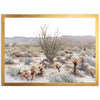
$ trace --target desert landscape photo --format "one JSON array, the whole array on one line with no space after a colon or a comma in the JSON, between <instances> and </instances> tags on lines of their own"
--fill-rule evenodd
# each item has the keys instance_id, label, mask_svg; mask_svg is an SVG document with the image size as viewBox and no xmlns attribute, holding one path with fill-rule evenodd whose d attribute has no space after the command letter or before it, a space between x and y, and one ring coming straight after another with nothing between
<instances>
[{"instance_id":1,"label":"desert landscape photo","mask_svg":"<svg viewBox=\"0 0 100 100\"><path fill-rule=\"evenodd\" d=\"M46 83L94 83L95 81L95 66L96 52L95 43L96 45L95 38L95 20L91 18L79 18L81 19L75 18L18 18L6 18L5 23L5 30L6 28L5 35L5 82L9 82L11 83L15 82L21 83L19 82Z\"/></svg>"}]
</instances>

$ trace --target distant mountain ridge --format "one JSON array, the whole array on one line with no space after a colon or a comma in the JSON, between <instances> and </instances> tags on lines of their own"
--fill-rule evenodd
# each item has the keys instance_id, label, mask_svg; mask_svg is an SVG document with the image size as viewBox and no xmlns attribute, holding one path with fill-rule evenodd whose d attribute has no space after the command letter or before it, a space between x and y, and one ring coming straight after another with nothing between
<instances>
[{"instance_id":1,"label":"distant mountain ridge","mask_svg":"<svg viewBox=\"0 0 100 100\"><path fill-rule=\"evenodd\" d=\"M5 37L5 43L10 45L15 42L18 44L28 44L26 43L37 44L38 43L36 38L34 37ZM95 36L60 36L65 39L67 43L70 41L73 43L77 44L83 42L81 41L86 41L86 40L90 41L94 41L95 43Z\"/></svg>"},{"instance_id":2,"label":"distant mountain ridge","mask_svg":"<svg viewBox=\"0 0 100 100\"><path fill-rule=\"evenodd\" d=\"M36 44L37 43L37 39L36 38L26 37L16 37L8 38L10 37L5 37L5 42L6 44L10 44L10 45L15 42L18 44L25 44L29 43Z\"/></svg>"}]
</instances>

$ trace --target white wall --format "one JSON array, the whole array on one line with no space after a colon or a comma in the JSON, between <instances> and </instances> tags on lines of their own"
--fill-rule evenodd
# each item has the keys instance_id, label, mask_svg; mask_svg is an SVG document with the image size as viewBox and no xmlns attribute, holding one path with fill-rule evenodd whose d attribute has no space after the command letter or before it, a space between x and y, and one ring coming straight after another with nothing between
<instances>
[{"instance_id":1,"label":"white wall","mask_svg":"<svg viewBox=\"0 0 100 100\"><path fill-rule=\"evenodd\" d=\"M70 1L64 0L49 0L51 1L43 0L45 1L41 0L40 1L38 0L34 1L30 0L25 1L23 0L6 0L0 0L0 14L100 14L100 1L98 0L78 0L68 0ZM35 86L29 87L18 87L20 86L14 87L7 87L0 86L0 100L14 100L12 99L19 100L30 100L34 99L39 100L53 100L51 99L59 100L63 100L67 99L72 100L100 100L100 86L94 87L88 87L84 86L80 87L75 86L71 87L67 86L62 87L33 87ZM0 75L1 78L1 74ZM1 73L1 70L0 72Z\"/></svg>"}]
</instances>

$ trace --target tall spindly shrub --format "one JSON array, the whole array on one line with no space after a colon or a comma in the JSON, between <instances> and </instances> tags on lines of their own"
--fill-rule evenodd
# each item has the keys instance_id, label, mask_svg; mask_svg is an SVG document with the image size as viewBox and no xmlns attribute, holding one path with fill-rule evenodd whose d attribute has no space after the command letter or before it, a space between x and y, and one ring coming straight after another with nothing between
<instances>
[{"instance_id":1,"label":"tall spindly shrub","mask_svg":"<svg viewBox=\"0 0 100 100\"><path fill-rule=\"evenodd\" d=\"M52 33L48 32L48 27L49 26L45 25L41 27L41 31L39 32L39 36L38 40L39 44L44 52L45 55L50 62L53 63L53 60L56 55L58 51L62 46L63 44L63 40L62 42L61 37L58 37L59 33L60 33L58 28L55 32Z\"/></svg>"}]
</instances>

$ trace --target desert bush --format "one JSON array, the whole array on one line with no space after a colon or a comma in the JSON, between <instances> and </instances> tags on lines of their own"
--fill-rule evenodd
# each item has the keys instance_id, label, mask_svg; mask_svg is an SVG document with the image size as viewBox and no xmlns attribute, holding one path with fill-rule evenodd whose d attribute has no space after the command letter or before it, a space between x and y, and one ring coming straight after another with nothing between
<instances>
[{"instance_id":1,"label":"desert bush","mask_svg":"<svg viewBox=\"0 0 100 100\"><path fill-rule=\"evenodd\" d=\"M72 51L68 51L69 54L73 54L73 52Z\"/></svg>"},{"instance_id":2,"label":"desert bush","mask_svg":"<svg viewBox=\"0 0 100 100\"><path fill-rule=\"evenodd\" d=\"M34 64L29 67L32 69L34 68L35 70L37 67L37 65L34 65Z\"/></svg>"},{"instance_id":3,"label":"desert bush","mask_svg":"<svg viewBox=\"0 0 100 100\"><path fill-rule=\"evenodd\" d=\"M87 75L92 75L90 76L95 77L95 68L88 63L84 63L86 64L83 66L85 66L85 70L84 70Z\"/></svg>"},{"instance_id":4,"label":"desert bush","mask_svg":"<svg viewBox=\"0 0 100 100\"><path fill-rule=\"evenodd\" d=\"M39 67L39 71L41 71L37 74L40 76L43 76L44 72L44 68L43 67Z\"/></svg>"},{"instance_id":5,"label":"desert bush","mask_svg":"<svg viewBox=\"0 0 100 100\"><path fill-rule=\"evenodd\" d=\"M65 56L65 53L61 53L60 56Z\"/></svg>"},{"instance_id":6,"label":"desert bush","mask_svg":"<svg viewBox=\"0 0 100 100\"><path fill-rule=\"evenodd\" d=\"M84 70L84 66L85 58L84 56L80 56L80 61L81 67L80 65L80 70Z\"/></svg>"},{"instance_id":7,"label":"desert bush","mask_svg":"<svg viewBox=\"0 0 100 100\"><path fill-rule=\"evenodd\" d=\"M24 44L24 47L25 49L30 48L30 44L26 43L28 44Z\"/></svg>"},{"instance_id":8,"label":"desert bush","mask_svg":"<svg viewBox=\"0 0 100 100\"><path fill-rule=\"evenodd\" d=\"M24 60L24 58L19 58L19 62L23 62Z\"/></svg>"},{"instance_id":9,"label":"desert bush","mask_svg":"<svg viewBox=\"0 0 100 100\"><path fill-rule=\"evenodd\" d=\"M72 48L72 51L74 51L78 53L81 52L81 49L77 47Z\"/></svg>"},{"instance_id":10,"label":"desert bush","mask_svg":"<svg viewBox=\"0 0 100 100\"><path fill-rule=\"evenodd\" d=\"M8 48L9 46L9 44L5 44L5 48Z\"/></svg>"},{"instance_id":11,"label":"desert bush","mask_svg":"<svg viewBox=\"0 0 100 100\"><path fill-rule=\"evenodd\" d=\"M26 50L27 53L33 53L33 51L31 50Z\"/></svg>"},{"instance_id":12,"label":"desert bush","mask_svg":"<svg viewBox=\"0 0 100 100\"><path fill-rule=\"evenodd\" d=\"M73 54L73 52L71 48L67 47L67 49L65 51L66 54Z\"/></svg>"},{"instance_id":13,"label":"desert bush","mask_svg":"<svg viewBox=\"0 0 100 100\"><path fill-rule=\"evenodd\" d=\"M14 64L14 61L10 58L5 58L5 64Z\"/></svg>"},{"instance_id":14,"label":"desert bush","mask_svg":"<svg viewBox=\"0 0 100 100\"><path fill-rule=\"evenodd\" d=\"M39 63L37 63L33 61L33 62L30 63L30 68L38 69L39 65L41 67L43 66Z\"/></svg>"},{"instance_id":15,"label":"desert bush","mask_svg":"<svg viewBox=\"0 0 100 100\"><path fill-rule=\"evenodd\" d=\"M67 64L66 63L65 68L68 68L73 69L74 66L71 64Z\"/></svg>"},{"instance_id":16,"label":"desert bush","mask_svg":"<svg viewBox=\"0 0 100 100\"><path fill-rule=\"evenodd\" d=\"M39 57L39 53L35 52L33 54L34 57Z\"/></svg>"},{"instance_id":17,"label":"desert bush","mask_svg":"<svg viewBox=\"0 0 100 100\"><path fill-rule=\"evenodd\" d=\"M61 59L59 62L63 64L65 64L66 63L64 59Z\"/></svg>"},{"instance_id":18,"label":"desert bush","mask_svg":"<svg viewBox=\"0 0 100 100\"><path fill-rule=\"evenodd\" d=\"M31 70L31 77L32 77L31 79L32 81L36 72L36 70L37 69L33 68Z\"/></svg>"},{"instance_id":19,"label":"desert bush","mask_svg":"<svg viewBox=\"0 0 100 100\"><path fill-rule=\"evenodd\" d=\"M13 51L12 56L19 57L23 57L24 56L21 52L17 51L15 52L14 53Z\"/></svg>"},{"instance_id":20,"label":"desert bush","mask_svg":"<svg viewBox=\"0 0 100 100\"><path fill-rule=\"evenodd\" d=\"M85 61L85 63L89 63L90 65L95 67L95 58L86 56Z\"/></svg>"},{"instance_id":21,"label":"desert bush","mask_svg":"<svg viewBox=\"0 0 100 100\"><path fill-rule=\"evenodd\" d=\"M66 67L66 72L71 75L72 75L73 69L67 68Z\"/></svg>"},{"instance_id":22,"label":"desert bush","mask_svg":"<svg viewBox=\"0 0 100 100\"><path fill-rule=\"evenodd\" d=\"M92 50L90 49L88 49L84 52L87 54Z\"/></svg>"},{"instance_id":23,"label":"desert bush","mask_svg":"<svg viewBox=\"0 0 100 100\"><path fill-rule=\"evenodd\" d=\"M32 68L28 66L18 66L17 69L21 71L20 72L26 71L27 70L28 71Z\"/></svg>"},{"instance_id":24,"label":"desert bush","mask_svg":"<svg viewBox=\"0 0 100 100\"><path fill-rule=\"evenodd\" d=\"M62 46L60 50L65 50L66 48L66 46Z\"/></svg>"},{"instance_id":25,"label":"desert bush","mask_svg":"<svg viewBox=\"0 0 100 100\"><path fill-rule=\"evenodd\" d=\"M29 53L24 53L24 56L27 57L33 57L33 54L28 52Z\"/></svg>"},{"instance_id":26,"label":"desert bush","mask_svg":"<svg viewBox=\"0 0 100 100\"><path fill-rule=\"evenodd\" d=\"M55 57L60 48L62 47L63 43L61 40L61 38L58 38L58 34L60 33L58 29L54 32L54 36L52 38L51 33L48 33L48 26L47 25L43 25L45 26L41 27L41 33L40 31L38 40L39 44L44 52L44 53L47 58L48 60L49 58L50 63L53 63L53 60Z\"/></svg>"},{"instance_id":27,"label":"desert bush","mask_svg":"<svg viewBox=\"0 0 100 100\"><path fill-rule=\"evenodd\" d=\"M61 60L61 56L56 56L57 60L60 61Z\"/></svg>"},{"instance_id":28,"label":"desert bush","mask_svg":"<svg viewBox=\"0 0 100 100\"><path fill-rule=\"evenodd\" d=\"M66 74L67 73L59 73L55 75L54 75L49 78L49 81L53 83L53 82L57 83L57 82L61 83L59 82L70 83L76 83L77 81L74 76Z\"/></svg>"},{"instance_id":29,"label":"desert bush","mask_svg":"<svg viewBox=\"0 0 100 100\"><path fill-rule=\"evenodd\" d=\"M32 58L26 58L25 61L25 65L28 65L33 61Z\"/></svg>"},{"instance_id":30,"label":"desert bush","mask_svg":"<svg viewBox=\"0 0 100 100\"><path fill-rule=\"evenodd\" d=\"M94 57L95 59L96 53L94 49L90 50L92 49L87 49L86 52L87 55L91 57Z\"/></svg>"},{"instance_id":31,"label":"desert bush","mask_svg":"<svg viewBox=\"0 0 100 100\"><path fill-rule=\"evenodd\" d=\"M44 68L40 66L40 68L39 66L36 70L36 75L35 76L39 77L44 75L45 73L45 69Z\"/></svg>"},{"instance_id":32,"label":"desert bush","mask_svg":"<svg viewBox=\"0 0 100 100\"><path fill-rule=\"evenodd\" d=\"M12 56L19 57L32 57L34 55L32 53L26 52L21 52L21 50L16 51L12 52ZM22 51L23 51L23 50L22 49Z\"/></svg>"},{"instance_id":33,"label":"desert bush","mask_svg":"<svg viewBox=\"0 0 100 100\"><path fill-rule=\"evenodd\" d=\"M19 70L20 69L10 67L6 70L6 74L8 74L10 76L16 76Z\"/></svg>"},{"instance_id":34,"label":"desert bush","mask_svg":"<svg viewBox=\"0 0 100 100\"><path fill-rule=\"evenodd\" d=\"M12 43L12 47L14 47L18 44L15 42L14 42Z\"/></svg>"},{"instance_id":35,"label":"desert bush","mask_svg":"<svg viewBox=\"0 0 100 100\"><path fill-rule=\"evenodd\" d=\"M41 47L34 47L33 52L37 52L36 51L40 53L43 53L43 49L42 51Z\"/></svg>"},{"instance_id":36,"label":"desert bush","mask_svg":"<svg viewBox=\"0 0 100 100\"><path fill-rule=\"evenodd\" d=\"M8 50L5 50L5 53L8 54L9 53Z\"/></svg>"},{"instance_id":37,"label":"desert bush","mask_svg":"<svg viewBox=\"0 0 100 100\"><path fill-rule=\"evenodd\" d=\"M24 70L21 74L21 78L23 81L24 78L28 80L26 81L29 81L30 74L28 70Z\"/></svg>"},{"instance_id":38,"label":"desert bush","mask_svg":"<svg viewBox=\"0 0 100 100\"><path fill-rule=\"evenodd\" d=\"M59 62L56 62L55 61L54 66L58 71L59 73L62 66L63 65Z\"/></svg>"},{"instance_id":39,"label":"desert bush","mask_svg":"<svg viewBox=\"0 0 100 100\"><path fill-rule=\"evenodd\" d=\"M25 52L26 51L26 47L23 45L19 45L19 48L23 51L21 52Z\"/></svg>"},{"instance_id":40,"label":"desert bush","mask_svg":"<svg viewBox=\"0 0 100 100\"><path fill-rule=\"evenodd\" d=\"M73 55L72 54L68 54L65 59L66 60L71 59L71 58Z\"/></svg>"},{"instance_id":41,"label":"desert bush","mask_svg":"<svg viewBox=\"0 0 100 100\"><path fill-rule=\"evenodd\" d=\"M81 51L80 54L80 56L85 56L85 52L83 51Z\"/></svg>"},{"instance_id":42,"label":"desert bush","mask_svg":"<svg viewBox=\"0 0 100 100\"><path fill-rule=\"evenodd\" d=\"M39 50L39 47L34 47L30 49L33 51L34 52Z\"/></svg>"},{"instance_id":43,"label":"desert bush","mask_svg":"<svg viewBox=\"0 0 100 100\"><path fill-rule=\"evenodd\" d=\"M76 68L79 63L79 57L72 56L72 62L74 66L73 74L76 75L76 69L78 68Z\"/></svg>"},{"instance_id":44,"label":"desert bush","mask_svg":"<svg viewBox=\"0 0 100 100\"><path fill-rule=\"evenodd\" d=\"M76 76L80 77L84 77L83 73L82 75L81 73L78 69L76 72Z\"/></svg>"},{"instance_id":45,"label":"desert bush","mask_svg":"<svg viewBox=\"0 0 100 100\"><path fill-rule=\"evenodd\" d=\"M56 60L63 64L65 64L65 60L60 57L62 56L57 56L56 58L58 59Z\"/></svg>"},{"instance_id":46,"label":"desert bush","mask_svg":"<svg viewBox=\"0 0 100 100\"><path fill-rule=\"evenodd\" d=\"M44 68L48 68L49 67L49 63L45 61L43 62L42 63L42 64Z\"/></svg>"}]
</instances>

